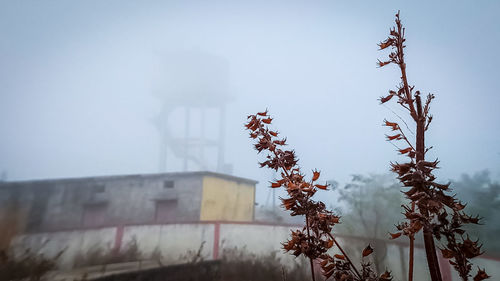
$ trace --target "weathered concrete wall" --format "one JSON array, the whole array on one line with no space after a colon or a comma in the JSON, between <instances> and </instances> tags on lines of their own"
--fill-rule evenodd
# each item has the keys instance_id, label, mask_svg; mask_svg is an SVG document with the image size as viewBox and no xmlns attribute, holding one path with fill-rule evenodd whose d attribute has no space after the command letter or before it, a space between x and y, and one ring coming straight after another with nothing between
<instances>
[{"instance_id":1,"label":"weathered concrete wall","mask_svg":"<svg viewBox=\"0 0 500 281\"><path fill-rule=\"evenodd\" d=\"M267 254L272 251L282 252L281 243L289 238L292 227L288 226L258 225L252 224L221 224L220 228L221 251L225 248L238 248L240 249L246 246L249 253L258 255Z\"/></svg>"},{"instance_id":2,"label":"weathered concrete wall","mask_svg":"<svg viewBox=\"0 0 500 281\"><path fill-rule=\"evenodd\" d=\"M59 260L62 269L70 269L76 256L97 247L110 250L119 245L123 252L129 243L135 240L141 253L141 259L150 260L154 252L161 254L161 264L173 264L187 261L194 256L203 242L201 254L204 260L211 260L217 257L221 257L225 250L236 248L257 256L269 254L276 251L276 256L285 264L294 264L297 260L292 256L281 249L281 243L289 239L290 229L301 228L296 226L236 223L211 222L207 223L185 223L158 225L145 225L105 228L81 231L51 232L16 236L13 245L18 251L27 248L50 257L65 249L63 255ZM408 255L408 248L404 247L400 249L399 245L388 240L383 242L388 244L387 259L384 265L394 273L396 277L404 276L407 271L407 265L405 261ZM338 241L350 255L353 261L359 261L362 249L370 242L374 246L377 241L369 241L357 238L337 237ZM421 280L426 280L427 273L425 257L425 251L421 248L417 248L415 255L415 275ZM482 267L486 267L488 273L492 276L500 276L500 261L494 259L476 258L473 262ZM451 268L455 280L460 280ZM339 253L335 246L333 253Z\"/></svg>"},{"instance_id":3,"label":"weathered concrete wall","mask_svg":"<svg viewBox=\"0 0 500 281\"><path fill-rule=\"evenodd\" d=\"M211 176L205 176L203 179L203 192L201 206L201 220L214 220L237 221L253 221L254 217L255 189L255 184L241 183L222 178L218 178Z\"/></svg>"},{"instance_id":4,"label":"weathered concrete wall","mask_svg":"<svg viewBox=\"0 0 500 281\"><path fill-rule=\"evenodd\" d=\"M116 228L113 227L109 228L105 228L88 230L55 232L30 234L17 236L13 241L11 245L16 251L20 252L27 248L34 253L42 253L47 257L54 257L63 251L58 261L60 267L66 269L73 267L75 260L78 255L84 255L93 249L101 249L104 251L110 250L114 246L116 234Z\"/></svg>"},{"instance_id":5,"label":"weathered concrete wall","mask_svg":"<svg viewBox=\"0 0 500 281\"><path fill-rule=\"evenodd\" d=\"M177 221L195 221L199 220L199 216L201 199L201 190L202 180L198 177L185 177L181 178L173 177L156 177L152 178L145 178L134 180L121 179L106 184L106 191L109 199L108 216L108 221L113 224L138 223L154 222L155 216L155 203L159 200L177 200L177 210L175 210L175 216ZM174 186L171 188L166 188L162 185L168 180L174 181Z\"/></svg>"},{"instance_id":6,"label":"weathered concrete wall","mask_svg":"<svg viewBox=\"0 0 500 281\"><path fill-rule=\"evenodd\" d=\"M110 225L143 223L152 223L155 219L155 203L159 200L177 200L176 221L198 221L201 203L202 183L202 177L186 176L160 176L140 176L108 177L64 180L36 181L13 183L3 183L0 187L0 202L5 203L16 200L17 204L25 210L26 216L23 229L29 232L51 231L65 229L78 229L83 227L84 209L86 205L102 203L106 206L102 225ZM164 181L172 181L176 184L171 188L164 188ZM100 188L102 190L97 193L96 188Z\"/></svg>"},{"instance_id":7,"label":"weathered concrete wall","mask_svg":"<svg viewBox=\"0 0 500 281\"><path fill-rule=\"evenodd\" d=\"M202 245L201 256L205 261L221 256L225 249L232 249L236 248L255 254L267 254L274 250L286 259L290 259L289 255L281 254L280 243L286 239L291 227L283 226L256 225L212 223L181 224L148 225L103 228L78 231L51 232L19 235L14 239L12 246L18 251L28 248L37 253L42 253L47 256L51 257L64 250L63 254L59 260L60 265L64 270L73 267L75 258L80 255L84 255L94 249L102 249L105 253L119 247L121 251L125 251L132 241L136 241L142 259L151 259L155 255L161 254L163 264L169 264L189 260L195 255Z\"/></svg>"},{"instance_id":8,"label":"weathered concrete wall","mask_svg":"<svg viewBox=\"0 0 500 281\"><path fill-rule=\"evenodd\" d=\"M214 224L165 224L167 225L133 226L125 227L124 232L122 245L125 246L135 239L141 252L144 257L150 257L155 251L159 253L166 262L174 262L180 260L190 252L195 254L203 243L203 246L201 254L204 259L211 259L214 241Z\"/></svg>"},{"instance_id":9,"label":"weathered concrete wall","mask_svg":"<svg viewBox=\"0 0 500 281\"><path fill-rule=\"evenodd\" d=\"M97 222L85 226L99 227L112 225L162 223L173 221L181 222L205 220L225 220L252 221L256 182L227 175L205 172L188 172L186 173L171 173L147 175L115 176L72 179L48 180L0 183L0 215L8 212L6 207L15 204L24 214L21 229L31 233L48 231L80 229L84 227L85 208L101 205ZM157 202L169 202L168 206L160 212L170 214L157 219Z\"/></svg>"},{"instance_id":10,"label":"weathered concrete wall","mask_svg":"<svg viewBox=\"0 0 500 281\"><path fill-rule=\"evenodd\" d=\"M38 227L43 220L43 216L49 203L49 198L52 194L53 188L47 188L43 194L36 195L32 190L35 186L30 183L0 183L0 224L13 224L8 220L12 220L13 216L15 217L16 232L30 231L30 230ZM38 208L38 212L34 211Z\"/></svg>"},{"instance_id":11,"label":"weathered concrete wall","mask_svg":"<svg viewBox=\"0 0 500 281\"><path fill-rule=\"evenodd\" d=\"M19 203L19 199L14 192L12 194L8 193L6 189L0 189L0 250L8 249L10 243L12 239L17 235L25 231L27 212L29 210L25 207L23 208Z\"/></svg>"}]
</instances>

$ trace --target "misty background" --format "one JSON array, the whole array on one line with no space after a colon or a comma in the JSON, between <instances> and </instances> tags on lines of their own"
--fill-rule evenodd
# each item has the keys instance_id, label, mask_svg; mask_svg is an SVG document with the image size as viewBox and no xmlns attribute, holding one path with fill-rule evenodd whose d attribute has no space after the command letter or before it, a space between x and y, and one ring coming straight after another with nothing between
<instances>
[{"instance_id":1,"label":"misty background","mask_svg":"<svg viewBox=\"0 0 500 281\"><path fill-rule=\"evenodd\" d=\"M491 179L500 180L500 97L496 83L499 77L500 1L457 1L406 3L395 1L338 2L332 1L1 1L0 8L0 171L6 180L17 180L147 173L158 172L160 137L155 121L169 95L160 97L156 94L166 87L168 58L177 53L202 53L218 57L226 62L227 91L225 123L225 162L231 165L233 175L259 180L256 201L262 204L269 199L268 182L273 176L273 172L257 168L259 159L243 126L247 115L268 109L274 118L273 125L287 138L290 148L295 149L304 172L315 168L322 170L322 180L335 180L341 184L349 182L353 174L388 173L390 161L403 160L385 139L387 128L381 126L384 119L398 120L393 111L408 119L394 102L382 107L377 99L399 83L399 73L393 65L378 69L375 60L387 57L387 52L378 50L377 43L386 38L398 8L406 28L407 46L406 51L409 80L423 93L433 92L436 96L431 109L434 116L425 144L435 147L428 154L429 159L439 158L441 169L436 172L442 182L487 170ZM180 163L166 167L169 172L183 170ZM182 121L171 125L174 131L181 130ZM325 192L322 199L335 203L330 194ZM207 131L215 130L218 124L208 123ZM208 102L212 99L208 95L200 99ZM192 85L200 84L193 75Z\"/></svg>"}]
</instances>

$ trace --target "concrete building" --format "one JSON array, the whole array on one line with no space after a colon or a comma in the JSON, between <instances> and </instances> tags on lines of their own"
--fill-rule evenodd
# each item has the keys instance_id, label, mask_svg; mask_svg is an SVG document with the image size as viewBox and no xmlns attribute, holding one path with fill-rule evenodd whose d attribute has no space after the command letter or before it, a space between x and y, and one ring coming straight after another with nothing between
<instances>
[{"instance_id":1,"label":"concrete building","mask_svg":"<svg viewBox=\"0 0 500 281\"><path fill-rule=\"evenodd\" d=\"M3 232L19 229L18 233L11 233L10 247L17 253L25 253L28 249L33 253L51 257L59 256L57 262L62 280L76 280L85 275L89 280L102 274L113 274L113 270L128 268L127 261L138 260L137 267L142 269L144 265L163 265L190 262L194 255L199 255L205 260L218 260L227 252L238 250L249 255L263 257L273 254L285 265L293 266L299 261L292 255L282 251L281 243L289 239L291 229L303 229L304 221L296 224L254 221L254 209L255 181L211 172L188 172L156 174L13 182L0 183L0 213L6 220L0 220L0 249L4 240L1 236ZM386 266L390 268L395 276L405 276L407 271L405 257L408 248L404 242L388 240L382 242L388 244ZM359 253L369 243L378 243L383 240L368 241L360 237L351 237L335 234L337 241L351 250ZM481 256L474 261L479 266L489 268L492 276L499 275L498 259ZM425 259L425 250L417 245L415 251L415 259ZM107 264L105 258L114 255L113 261L120 264ZM446 270L451 270L446 259L439 261ZM415 276L420 276L426 268L415 268ZM129 253L134 244L138 250L133 257ZM334 248L332 253L341 253ZM451 280L459 280L457 275Z\"/></svg>"},{"instance_id":2,"label":"concrete building","mask_svg":"<svg viewBox=\"0 0 500 281\"><path fill-rule=\"evenodd\" d=\"M254 220L255 189L256 181L212 172L183 172L177 173L92 177L85 178L4 182L0 183L0 217L17 217L17 233L26 233L82 229L121 225L156 224L178 222L219 221L250 221Z\"/></svg>"}]
</instances>

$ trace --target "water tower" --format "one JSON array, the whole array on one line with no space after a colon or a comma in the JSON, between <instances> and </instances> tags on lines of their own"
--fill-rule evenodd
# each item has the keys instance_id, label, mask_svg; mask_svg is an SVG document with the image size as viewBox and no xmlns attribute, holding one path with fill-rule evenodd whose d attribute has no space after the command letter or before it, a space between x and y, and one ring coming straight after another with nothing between
<instances>
[{"instance_id":1,"label":"water tower","mask_svg":"<svg viewBox=\"0 0 500 281\"><path fill-rule=\"evenodd\" d=\"M227 103L230 99L228 88L228 79L229 71L227 61L220 57L198 51L182 51L167 54L159 70L160 77L154 94L161 100L162 108L156 122L160 135L159 171L163 172L176 170L191 171L202 170L215 171L223 173L231 173L231 166L224 162L225 111Z\"/></svg>"}]
</instances>

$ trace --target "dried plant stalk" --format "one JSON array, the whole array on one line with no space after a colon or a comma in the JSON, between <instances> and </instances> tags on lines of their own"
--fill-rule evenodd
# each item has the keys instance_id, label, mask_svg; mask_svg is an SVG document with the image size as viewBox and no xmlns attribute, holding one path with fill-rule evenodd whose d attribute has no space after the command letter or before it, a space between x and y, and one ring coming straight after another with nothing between
<instances>
[{"instance_id":1,"label":"dried plant stalk","mask_svg":"<svg viewBox=\"0 0 500 281\"><path fill-rule=\"evenodd\" d=\"M268 115L267 111L248 116L248 123L244 125L250 132L250 137L256 141L254 147L259 153L267 151L266 160L260 163L260 167L266 167L280 172L281 178L271 183L271 188L285 188L288 198L281 198L282 206L287 210L291 212L291 216L305 216L305 226L301 229L292 231L290 240L282 244L284 250L296 256L304 255L310 260L312 280L315 280L314 269L314 261L318 261L322 269L325 279L332 278L337 281L351 280L384 281L392 280L391 273L387 271L378 277L372 269L369 262L363 259L360 272L354 265L352 261L332 234L333 226L339 222L339 217L325 207L324 202L312 200L313 195L319 190L327 190L328 185L317 183L321 173L315 169L310 180L306 180L297 163L298 162L294 150L283 150L282 147L286 145L286 138L280 139L278 132L270 130L269 126L273 119ZM374 250L369 245L362 251L362 258L368 257ZM335 245L343 254L331 255L326 252Z\"/></svg>"},{"instance_id":2,"label":"dried plant stalk","mask_svg":"<svg viewBox=\"0 0 500 281\"><path fill-rule=\"evenodd\" d=\"M393 98L397 98L397 103L408 111L411 118L416 123L416 140L411 140L405 135L404 131L398 123L385 120L384 125L390 127L394 134L386 137L388 141L401 141L408 147L399 149L399 153L408 157L409 163L391 163L392 169L397 175L403 186L409 188L404 193L411 202L411 206L404 206L406 221L397 226L399 233L391 234L393 239L403 235L409 236L411 242L409 280L413 280L413 237L422 229L425 245L426 257L432 281L441 281L441 275L435 247L435 238L439 241L444 238L440 249L443 255L455 268L463 280L469 280L471 269L470 259L481 254L481 245L476 241L471 241L462 228L464 224L472 223L478 224L479 218L470 216L464 213L465 205L450 195L449 184L440 184L436 182L432 171L437 168L438 160L430 162L425 160L425 155L431 147L425 148L425 133L428 129L433 117L430 113L430 105L435 96L432 94L428 94L424 103L422 103L420 91L414 91L414 86L409 86L404 57L405 40L404 36L405 30L402 26L398 12L395 19L396 26L390 30L390 36L379 44L381 50L391 47L392 51L386 61L378 61L378 66L382 67L391 64L395 64L399 67L401 74L401 81L396 90L390 90L389 95L380 98L381 103L385 103ZM479 269L473 280L478 281L488 278L484 270Z\"/></svg>"}]
</instances>

